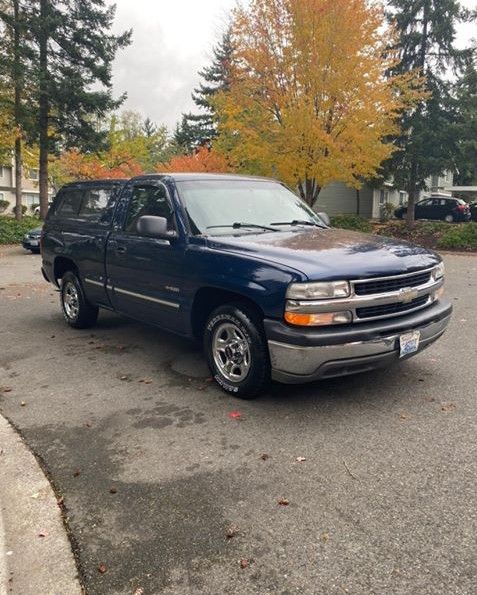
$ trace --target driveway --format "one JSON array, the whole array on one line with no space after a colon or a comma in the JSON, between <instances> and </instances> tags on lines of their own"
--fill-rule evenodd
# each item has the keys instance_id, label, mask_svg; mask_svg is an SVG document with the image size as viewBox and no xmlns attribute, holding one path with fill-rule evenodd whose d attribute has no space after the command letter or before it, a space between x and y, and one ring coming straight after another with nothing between
<instances>
[{"instance_id":1,"label":"driveway","mask_svg":"<svg viewBox=\"0 0 477 595\"><path fill-rule=\"evenodd\" d=\"M39 272L40 259L17 248L0 248L0 388L0 411L15 425L46 469L64 505L81 576L89 595L100 594L191 594L348 594L469 595L477 593L477 435L477 315L477 257L460 255L446 255L448 294L456 307L450 329L440 341L420 355L389 370L299 387L274 386L258 400L247 402L226 397L209 379L202 357L193 344L106 312L101 314L96 329L77 332L64 324L54 289L43 281Z\"/></svg>"}]
</instances>

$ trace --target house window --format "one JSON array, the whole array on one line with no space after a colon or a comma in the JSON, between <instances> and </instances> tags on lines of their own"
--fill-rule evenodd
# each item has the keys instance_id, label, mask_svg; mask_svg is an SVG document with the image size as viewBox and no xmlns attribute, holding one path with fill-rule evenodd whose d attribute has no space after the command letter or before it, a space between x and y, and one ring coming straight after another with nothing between
<instances>
[{"instance_id":1,"label":"house window","mask_svg":"<svg viewBox=\"0 0 477 595\"><path fill-rule=\"evenodd\" d=\"M389 192L386 190L380 190L380 194L379 201L380 206L383 206L386 202L387 204L388 200Z\"/></svg>"},{"instance_id":2,"label":"house window","mask_svg":"<svg viewBox=\"0 0 477 595\"><path fill-rule=\"evenodd\" d=\"M406 198L406 192L402 191L400 191L399 194L399 205L402 206L404 205Z\"/></svg>"},{"instance_id":3,"label":"house window","mask_svg":"<svg viewBox=\"0 0 477 595\"><path fill-rule=\"evenodd\" d=\"M30 207L35 204L39 204L39 198L37 194L24 194L23 197L23 202L29 207Z\"/></svg>"},{"instance_id":4,"label":"house window","mask_svg":"<svg viewBox=\"0 0 477 595\"><path fill-rule=\"evenodd\" d=\"M29 169L28 172L28 177L29 179L34 181L38 181L39 177L39 170L37 169Z\"/></svg>"}]
</instances>

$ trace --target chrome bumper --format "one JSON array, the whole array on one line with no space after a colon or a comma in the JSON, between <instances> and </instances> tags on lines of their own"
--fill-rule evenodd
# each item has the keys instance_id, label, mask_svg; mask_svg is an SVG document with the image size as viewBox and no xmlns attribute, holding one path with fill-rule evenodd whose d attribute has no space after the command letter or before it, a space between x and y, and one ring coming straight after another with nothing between
<instances>
[{"instance_id":1,"label":"chrome bumper","mask_svg":"<svg viewBox=\"0 0 477 595\"><path fill-rule=\"evenodd\" d=\"M387 365L399 359L399 337L407 331L404 330L370 340L356 341L347 343L311 346L305 346L290 344L269 340L268 344L272 369L272 379L290 384L307 382L322 378L327 378L363 372ZM419 350L405 358L407 358L420 352L440 337L445 331L450 319L450 314L443 318L412 328L421 332Z\"/></svg>"}]
</instances>

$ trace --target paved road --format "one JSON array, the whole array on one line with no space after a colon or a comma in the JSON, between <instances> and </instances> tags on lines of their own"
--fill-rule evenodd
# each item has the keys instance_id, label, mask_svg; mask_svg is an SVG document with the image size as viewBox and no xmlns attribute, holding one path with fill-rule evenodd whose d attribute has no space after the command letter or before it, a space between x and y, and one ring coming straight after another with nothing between
<instances>
[{"instance_id":1,"label":"paved road","mask_svg":"<svg viewBox=\"0 0 477 595\"><path fill-rule=\"evenodd\" d=\"M105 312L94 331L75 331L64 326L54 291L38 275L39 258L15 249L0 249L0 385L13 389L0 395L0 411L18 427L35 453L41 458L65 504L83 579L89 594L130 594L139 587L147 594L344 594L470 595L477 593L477 492L476 488L477 362L477 257L448 255L448 292L456 307L453 322L444 338L421 355L389 370L301 387L273 386L265 396L249 403L228 398L210 383L200 354L187 342ZM228 540L226 533L231 525L238 526L238 534ZM282 497L289 501L288 507L277 503ZM242 559L250 561L247 568L239 566ZM228 416L237 409L240 419Z\"/></svg>"}]
</instances>

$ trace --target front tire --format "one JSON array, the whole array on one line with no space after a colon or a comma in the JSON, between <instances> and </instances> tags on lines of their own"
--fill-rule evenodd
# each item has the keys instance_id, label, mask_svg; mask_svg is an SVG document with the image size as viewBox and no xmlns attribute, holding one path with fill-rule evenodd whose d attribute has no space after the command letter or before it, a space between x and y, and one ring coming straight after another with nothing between
<instances>
[{"instance_id":1,"label":"front tire","mask_svg":"<svg viewBox=\"0 0 477 595\"><path fill-rule=\"evenodd\" d=\"M454 216L451 214L449 214L445 216L444 220L448 223L453 223L454 221Z\"/></svg>"},{"instance_id":2,"label":"front tire","mask_svg":"<svg viewBox=\"0 0 477 595\"><path fill-rule=\"evenodd\" d=\"M204 332L204 349L208 364L214 379L225 392L236 397L247 399L255 397L270 381L270 365L268 349L260 318L253 309L244 304L226 304L215 309L208 318Z\"/></svg>"},{"instance_id":3,"label":"front tire","mask_svg":"<svg viewBox=\"0 0 477 595\"><path fill-rule=\"evenodd\" d=\"M76 274L71 271L67 271L64 275L61 282L60 297L63 314L66 321L72 328L83 329L89 328L95 325L98 317L98 307L94 306L88 302L85 296L80 282Z\"/></svg>"}]
</instances>

